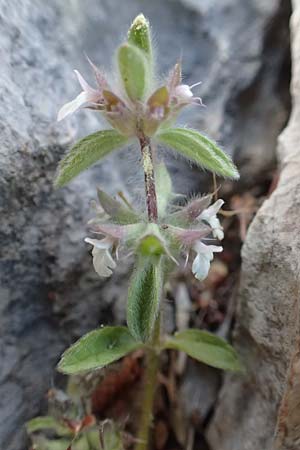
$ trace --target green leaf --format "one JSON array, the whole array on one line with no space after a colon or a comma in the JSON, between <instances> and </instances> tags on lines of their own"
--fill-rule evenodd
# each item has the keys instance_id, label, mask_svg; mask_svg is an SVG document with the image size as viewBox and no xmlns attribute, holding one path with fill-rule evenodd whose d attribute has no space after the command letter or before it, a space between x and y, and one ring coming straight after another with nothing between
<instances>
[{"instance_id":1,"label":"green leaf","mask_svg":"<svg viewBox=\"0 0 300 450\"><path fill-rule=\"evenodd\" d=\"M101 450L101 446L99 436L99 427L97 426L96 428L88 431L85 431L84 434L88 443L89 443L89 450Z\"/></svg>"},{"instance_id":2,"label":"green leaf","mask_svg":"<svg viewBox=\"0 0 300 450\"><path fill-rule=\"evenodd\" d=\"M230 157L223 152L213 141L207 138L196 131L184 128L170 128L168 129L161 129L157 135L157 139L162 143L167 145L180 153L195 163L219 175L235 179L239 178L238 170L233 163Z\"/></svg>"},{"instance_id":3,"label":"green leaf","mask_svg":"<svg viewBox=\"0 0 300 450\"><path fill-rule=\"evenodd\" d=\"M134 20L128 32L128 42L136 46L141 50L148 56L152 59L152 52L151 35L149 21L145 18L143 14L139 14Z\"/></svg>"},{"instance_id":4,"label":"green leaf","mask_svg":"<svg viewBox=\"0 0 300 450\"><path fill-rule=\"evenodd\" d=\"M162 231L158 225L154 223L148 223L144 229L140 229L143 233L139 238L137 252L141 257L149 258L153 258L159 261L159 256L165 255L169 257L174 263L179 264L172 254L170 246L170 241L165 238L161 231Z\"/></svg>"},{"instance_id":5,"label":"green leaf","mask_svg":"<svg viewBox=\"0 0 300 450\"><path fill-rule=\"evenodd\" d=\"M120 429L117 426L113 421L106 419L100 426L100 433L101 439L100 450L122 450L124 449L122 441L122 437ZM98 434L98 441L99 439L99 432Z\"/></svg>"},{"instance_id":6,"label":"green leaf","mask_svg":"<svg viewBox=\"0 0 300 450\"><path fill-rule=\"evenodd\" d=\"M135 338L144 342L148 341L151 335L159 310L159 305L162 292L163 276L161 257L153 257L139 256L136 267L132 276L128 292L127 315L127 322L131 333Z\"/></svg>"},{"instance_id":7,"label":"green leaf","mask_svg":"<svg viewBox=\"0 0 300 450\"><path fill-rule=\"evenodd\" d=\"M127 354L141 347L142 343L135 340L130 334L127 328L121 326L111 327L109 326L89 332L74 344L63 354L58 366L58 371L68 374L72 374L84 371L100 368L109 364L121 358Z\"/></svg>"},{"instance_id":8,"label":"green leaf","mask_svg":"<svg viewBox=\"0 0 300 450\"><path fill-rule=\"evenodd\" d=\"M156 166L155 171L156 193L157 197L158 213L159 216L164 216L166 212L168 204L171 198L172 194L172 183L171 178L167 169L164 163L161 163Z\"/></svg>"},{"instance_id":9,"label":"green leaf","mask_svg":"<svg viewBox=\"0 0 300 450\"><path fill-rule=\"evenodd\" d=\"M66 450L69 448L70 444L70 440L62 439L48 439L43 436L38 435L32 439L33 441L33 448L36 450ZM74 446L71 450L75 450Z\"/></svg>"},{"instance_id":10,"label":"green leaf","mask_svg":"<svg viewBox=\"0 0 300 450\"><path fill-rule=\"evenodd\" d=\"M50 430L54 430L57 434L61 436L70 435L71 433L69 429L65 426L61 424L58 420L51 416L40 416L32 419L26 423L26 427L28 434L33 433L39 431L48 429Z\"/></svg>"},{"instance_id":11,"label":"green leaf","mask_svg":"<svg viewBox=\"0 0 300 450\"><path fill-rule=\"evenodd\" d=\"M152 255L159 256L165 253L165 248L164 250L163 242L156 236L152 234L151 235L147 235L141 239L141 240L139 244L139 252L143 255L147 257L148 257Z\"/></svg>"},{"instance_id":12,"label":"green leaf","mask_svg":"<svg viewBox=\"0 0 300 450\"><path fill-rule=\"evenodd\" d=\"M129 140L114 130L102 130L85 137L76 143L71 149L60 163L57 175L55 181L55 185L59 187L63 186L79 174L106 156L111 152L124 145Z\"/></svg>"},{"instance_id":13,"label":"green leaf","mask_svg":"<svg viewBox=\"0 0 300 450\"><path fill-rule=\"evenodd\" d=\"M166 244L163 236L161 233L160 227L155 223L148 223L144 229L143 234L140 238L138 245L137 253L142 256L148 257L155 256L159 257L160 256L167 253L166 248Z\"/></svg>"},{"instance_id":14,"label":"green leaf","mask_svg":"<svg viewBox=\"0 0 300 450\"><path fill-rule=\"evenodd\" d=\"M93 450L93 448L91 446L86 433L82 433L81 435L77 437L77 439L73 442L70 450ZM100 448L99 446L98 448ZM68 448L67 450L69 450Z\"/></svg>"},{"instance_id":15,"label":"green leaf","mask_svg":"<svg viewBox=\"0 0 300 450\"><path fill-rule=\"evenodd\" d=\"M142 100L149 85L149 67L142 51L135 46L128 44L124 44L119 48L118 57L119 69L126 93L131 100Z\"/></svg>"},{"instance_id":16,"label":"green leaf","mask_svg":"<svg viewBox=\"0 0 300 450\"><path fill-rule=\"evenodd\" d=\"M110 217L114 221L119 224L131 224L139 222L139 216L131 209L123 205L112 197L110 196L100 189L97 189L98 198L101 205L103 209Z\"/></svg>"},{"instance_id":17,"label":"green leaf","mask_svg":"<svg viewBox=\"0 0 300 450\"><path fill-rule=\"evenodd\" d=\"M225 370L237 371L241 371L242 367L239 361L238 356L234 348L223 339L209 332L195 329L189 329L176 333L174 336L167 339L164 345L164 348L183 351L193 358L208 365Z\"/></svg>"}]
</instances>

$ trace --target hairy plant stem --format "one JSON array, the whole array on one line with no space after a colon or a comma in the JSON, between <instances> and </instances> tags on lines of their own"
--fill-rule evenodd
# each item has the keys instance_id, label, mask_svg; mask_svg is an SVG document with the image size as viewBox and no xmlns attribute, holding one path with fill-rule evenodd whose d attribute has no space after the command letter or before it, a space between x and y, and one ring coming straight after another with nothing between
<instances>
[{"instance_id":1,"label":"hairy plant stem","mask_svg":"<svg viewBox=\"0 0 300 450\"><path fill-rule=\"evenodd\" d=\"M149 435L153 417L153 407L156 388L159 365L160 326L160 316L158 316L155 323L153 333L151 338L147 344L145 362L144 385L143 397L141 404L141 415L139 427L137 435L137 443L134 450L147 450L149 445ZM140 142L142 157L144 172L146 199L149 222L157 222L158 217L156 192L154 174L153 159L150 139L142 134L139 137Z\"/></svg>"},{"instance_id":2,"label":"hairy plant stem","mask_svg":"<svg viewBox=\"0 0 300 450\"><path fill-rule=\"evenodd\" d=\"M154 175L153 158L150 138L146 137L144 134L140 134L139 138L142 156L142 160L143 164L146 196L147 209L148 213L148 218L150 222L157 222L158 217L157 204L157 200Z\"/></svg>"},{"instance_id":3,"label":"hairy plant stem","mask_svg":"<svg viewBox=\"0 0 300 450\"><path fill-rule=\"evenodd\" d=\"M137 442L135 450L144 450L148 449L149 443L149 438L150 430L153 418L153 408L154 400L157 384L157 378L159 366L159 352L160 330L160 320L158 316L155 325L152 339L148 344L146 351L144 382L144 388L141 406L141 414L139 428L137 435Z\"/></svg>"}]
</instances>

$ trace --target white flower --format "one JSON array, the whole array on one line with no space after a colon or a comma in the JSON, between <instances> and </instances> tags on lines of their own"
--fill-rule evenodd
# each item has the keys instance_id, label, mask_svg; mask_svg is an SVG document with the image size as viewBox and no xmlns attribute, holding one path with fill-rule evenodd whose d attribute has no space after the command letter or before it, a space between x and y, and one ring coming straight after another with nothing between
<instances>
[{"instance_id":1,"label":"white flower","mask_svg":"<svg viewBox=\"0 0 300 450\"><path fill-rule=\"evenodd\" d=\"M193 97L193 94L189 86L188 85L180 84L182 85L178 85L175 89L175 95L180 98L184 100L188 100Z\"/></svg>"},{"instance_id":2,"label":"white flower","mask_svg":"<svg viewBox=\"0 0 300 450\"><path fill-rule=\"evenodd\" d=\"M87 103L97 103L102 100L102 94L100 90L92 88L85 80L80 73L76 69L74 71L83 90L75 99L67 103L59 110L57 120L60 121L70 114L72 114L80 108Z\"/></svg>"},{"instance_id":3,"label":"white flower","mask_svg":"<svg viewBox=\"0 0 300 450\"><path fill-rule=\"evenodd\" d=\"M216 215L224 203L223 199L219 199L212 205L206 209L199 215L197 219L200 220L204 221L208 223L212 229L213 236L221 241L224 237L223 227L221 225L219 220Z\"/></svg>"},{"instance_id":4,"label":"white flower","mask_svg":"<svg viewBox=\"0 0 300 450\"><path fill-rule=\"evenodd\" d=\"M222 252L223 248L220 246L210 245L206 245L200 241L197 241L194 246L194 249L197 254L193 263L192 267L192 271L195 277L200 281L204 280L207 276L210 268L210 264L213 259L214 252Z\"/></svg>"},{"instance_id":5,"label":"white flower","mask_svg":"<svg viewBox=\"0 0 300 450\"><path fill-rule=\"evenodd\" d=\"M104 277L108 277L112 275L112 269L116 268L116 263L112 257L109 251L113 245L113 239L107 237L101 240L95 239L85 238L85 242L89 243L89 244L93 245L92 256L93 254L93 263L95 270L99 276Z\"/></svg>"},{"instance_id":6,"label":"white flower","mask_svg":"<svg viewBox=\"0 0 300 450\"><path fill-rule=\"evenodd\" d=\"M175 87L174 92L174 96L180 104L181 103L194 103L202 105L202 101L200 97L195 97L192 91L192 89L202 83L200 82L191 86L184 84L180 84Z\"/></svg>"}]
</instances>

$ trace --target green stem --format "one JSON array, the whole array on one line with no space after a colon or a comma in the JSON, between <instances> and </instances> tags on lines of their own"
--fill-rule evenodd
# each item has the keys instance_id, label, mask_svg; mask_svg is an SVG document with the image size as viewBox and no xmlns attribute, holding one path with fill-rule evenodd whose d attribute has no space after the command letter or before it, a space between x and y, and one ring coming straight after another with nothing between
<instances>
[{"instance_id":1,"label":"green stem","mask_svg":"<svg viewBox=\"0 0 300 450\"><path fill-rule=\"evenodd\" d=\"M146 350L146 355L145 364L146 364L144 376L144 388L142 402L142 408L140 421L135 450L148 450L150 429L153 421L153 408L155 395L157 384L157 378L159 366L159 351L160 329L160 321L158 316L156 321L153 339L149 344Z\"/></svg>"},{"instance_id":2,"label":"green stem","mask_svg":"<svg viewBox=\"0 0 300 450\"><path fill-rule=\"evenodd\" d=\"M157 378L159 366L160 326L160 316L158 316L155 323L152 337L147 344L145 363L144 386L141 415L139 427L137 435L137 443L134 450L147 450L149 445L149 436L153 418L153 408L157 382ZM157 201L154 175L153 158L150 139L141 134L139 139L140 143L143 163L145 183L146 199L149 222L157 222L158 217L157 206Z\"/></svg>"}]
</instances>

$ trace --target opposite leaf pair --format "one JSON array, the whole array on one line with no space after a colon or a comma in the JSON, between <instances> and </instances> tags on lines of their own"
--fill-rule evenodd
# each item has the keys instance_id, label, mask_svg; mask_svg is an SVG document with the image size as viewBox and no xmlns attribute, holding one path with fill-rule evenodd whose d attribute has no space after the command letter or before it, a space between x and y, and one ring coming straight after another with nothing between
<instances>
[{"instance_id":1,"label":"opposite leaf pair","mask_svg":"<svg viewBox=\"0 0 300 450\"><path fill-rule=\"evenodd\" d=\"M74 112L81 107L86 107L100 112L114 129L99 131L84 138L75 145L61 162L56 180L56 186L63 186L84 170L114 151L129 144L132 140L151 137L158 143L169 147L196 164L221 176L238 179L238 172L231 160L214 142L196 131L186 128L174 128L173 124L181 109L191 104L202 104L201 99L194 96L189 86L182 83L181 67L180 62L176 64L162 86L157 86L151 44L150 28L148 22L141 14L133 23L129 31L127 41L119 48L117 55L120 84L112 87L103 74L90 60L97 83L97 89L92 88L76 70L76 74L83 90L73 101L63 106L58 115L59 120Z\"/></svg>"},{"instance_id":2,"label":"opposite leaf pair","mask_svg":"<svg viewBox=\"0 0 300 450\"><path fill-rule=\"evenodd\" d=\"M147 348L148 345L134 339L126 327L117 326L115 327L106 327L95 330L87 334L80 339L64 353L58 367L61 372L68 374L74 374L82 372L101 368L140 348ZM236 352L227 342L211 333L195 329L190 329L177 333L173 336L162 341L159 348L155 349L159 352L165 349L174 349L185 352L191 357L201 362L220 369L231 370L242 370Z\"/></svg>"}]
</instances>

